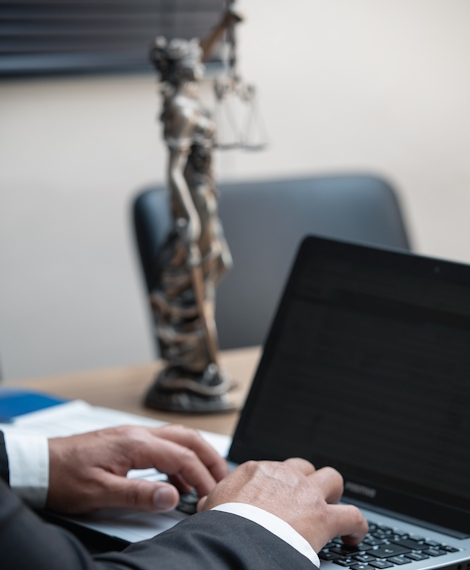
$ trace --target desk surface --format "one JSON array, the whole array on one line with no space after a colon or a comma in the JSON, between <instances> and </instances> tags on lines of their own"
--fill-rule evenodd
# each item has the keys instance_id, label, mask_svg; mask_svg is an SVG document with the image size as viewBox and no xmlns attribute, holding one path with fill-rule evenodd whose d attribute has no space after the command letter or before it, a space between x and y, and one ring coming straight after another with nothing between
<instances>
[{"instance_id":1,"label":"desk surface","mask_svg":"<svg viewBox=\"0 0 470 570\"><path fill-rule=\"evenodd\" d=\"M143 407L142 402L145 393L162 367L162 361L152 363L111 368L48 377L32 378L6 382L4 386L23 387L48 392L69 399L82 399L94 405L103 406L158 419L227 435L232 435L239 416L239 412L204 415L196 415L169 413L154 411ZM254 347L221 352L221 362L237 383L237 387L233 395L241 408L254 375L261 352L260 348Z\"/></svg>"}]
</instances>

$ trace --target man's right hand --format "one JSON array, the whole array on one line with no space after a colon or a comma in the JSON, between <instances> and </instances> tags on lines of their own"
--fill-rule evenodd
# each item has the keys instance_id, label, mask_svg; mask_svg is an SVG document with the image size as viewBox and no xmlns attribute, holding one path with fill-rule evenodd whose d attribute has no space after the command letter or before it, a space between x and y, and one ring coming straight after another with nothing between
<instances>
[{"instance_id":1,"label":"man's right hand","mask_svg":"<svg viewBox=\"0 0 470 570\"><path fill-rule=\"evenodd\" d=\"M308 461L298 458L292 458L283 462L251 461L243 464L220 482L208 496L200 501L199 510L208 510L218 505L231 502L247 503L265 510L279 517L290 525L307 540L316 552L320 551L328 541L336 536L342 536L345 543L349 545L359 544L368 532L368 524L359 509L355 506L338 504L343 492L343 478L334 468L326 467L318 470Z\"/></svg>"},{"instance_id":2,"label":"man's right hand","mask_svg":"<svg viewBox=\"0 0 470 570\"><path fill-rule=\"evenodd\" d=\"M200 496L208 494L221 479L228 474L227 464L196 430L173 424L155 428L134 426L120 426L68 437L49 439L50 478L46 507L57 512L80 514L107 507L136 509L145 511L164 512L176 507L180 492L187 493L194 487ZM155 468L168 475L171 484L159 481L150 481L125 477L130 469Z\"/></svg>"}]
</instances>

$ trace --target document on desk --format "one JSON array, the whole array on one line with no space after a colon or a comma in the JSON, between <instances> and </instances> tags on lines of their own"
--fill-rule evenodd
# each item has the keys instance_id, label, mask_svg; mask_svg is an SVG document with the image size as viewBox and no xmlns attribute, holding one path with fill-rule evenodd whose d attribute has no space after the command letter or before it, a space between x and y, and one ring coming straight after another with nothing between
<instances>
[{"instance_id":1,"label":"document on desk","mask_svg":"<svg viewBox=\"0 0 470 570\"><path fill-rule=\"evenodd\" d=\"M102 407L92 406L80 400L76 400L18 417L13 424L6 424L1 426L2 431L20 433L40 433L50 438L72 435L119 425L134 425L154 427L165 425L166 422ZM127 542L135 542L148 539L170 528L188 516L178 511L160 514L152 513L145 513L124 509L104 509L92 514L63 518L101 533L121 539ZM231 438L222 435L200 430L201 434L223 457L227 456ZM131 470L126 476L153 480L159 480L166 477L153 468L143 470Z\"/></svg>"}]
</instances>

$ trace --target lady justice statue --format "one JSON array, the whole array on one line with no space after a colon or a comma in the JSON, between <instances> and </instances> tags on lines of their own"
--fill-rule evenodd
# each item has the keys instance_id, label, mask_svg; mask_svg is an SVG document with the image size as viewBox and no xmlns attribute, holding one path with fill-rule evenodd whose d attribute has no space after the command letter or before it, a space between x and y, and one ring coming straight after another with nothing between
<instances>
[{"instance_id":1,"label":"lady justice statue","mask_svg":"<svg viewBox=\"0 0 470 570\"><path fill-rule=\"evenodd\" d=\"M204 68L202 62L208 59L226 30L232 29L242 19L229 9L208 37L202 41L174 39L169 42L158 36L149 55L162 80L163 111L160 118L163 124L164 139L169 151L168 174L173 225L158 257L155 276L156 287L150 295L161 355L167 362L166 368L158 375L145 400L146 405L158 409L183 412L215 412L229 410L235 407L228 393L235 386L219 365L217 332L214 318L216 286L233 264L218 216L217 196L211 164L215 138L215 125L209 112L204 109L198 97L198 83L202 78Z\"/></svg>"}]
</instances>

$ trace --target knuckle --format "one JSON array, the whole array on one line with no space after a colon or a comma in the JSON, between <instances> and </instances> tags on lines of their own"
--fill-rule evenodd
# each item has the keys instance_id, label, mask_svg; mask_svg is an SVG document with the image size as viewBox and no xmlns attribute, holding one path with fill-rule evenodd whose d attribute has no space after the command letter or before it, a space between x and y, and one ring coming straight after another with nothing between
<instances>
[{"instance_id":1,"label":"knuckle","mask_svg":"<svg viewBox=\"0 0 470 570\"><path fill-rule=\"evenodd\" d=\"M191 463L197 460L197 456L195 452L192 450L186 447L182 447L181 450L181 457L184 462L191 462Z\"/></svg>"},{"instance_id":2,"label":"knuckle","mask_svg":"<svg viewBox=\"0 0 470 570\"><path fill-rule=\"evenodd\" d=\"M181 428L182 434L191 439L203 439L199 432L196 429L185 426L180 426Z\"/></svg>"},{"instance_id":3,"label":"knuckle","mask_svg":"<svg viewBox=\"0 0 470 570\"><path fill-rule=\"evenodd\" d=\"M112 428L116 435L118 435L122 437L128 437L133 435L135 431L136 428L132 426L126 425L121 425L114 428Z\"/></svg>"},{"instance_id":4,"label":"knuckle","mask_svg":"<svg viewBox=\"0 0 470 570\"><path fill-rule=\"evenodd\" d=\"M297 468L302 469L303 472L310 473L315 472L315 466L311 462L306 459L298 457L299 458L295 458Z\"/></svg>"},{"instance_id":5,"label":"knuckle","mask_svg":"<svg viewBox=\"0 0 470 570\"><path fill-rule=\"evenodd\" d=\"M291 464L281 463L277 463L279 464L275 464L275 469L279 471L279 473L284 475L284 474L288 477L297 480L297 477L298 473L294 466Z\"/></svg>"},{"instance_id":6,"label":"knuckle","mask_svg":"<svg viewBox=\"0 0 470 570\"><path fill-rule=\"evenodd\" d=\"M276 480L277 484L286 486L290 488L293 488L301 484L303 487L305 482L303 476L291 465L285 462L269 461L262 461L258 463L254 462L253 470L258 470L261 475L268 478L272 481Z\"/></svg>"},{"instance_id":7,"label":"knuckle","mask_svg":"<svg viewBox=\"0 0 470 570\"><path fill-rule=\"evenodd\" d=\"M303 475L298 469L298 465L292 464L280 463L275 465L276 467L280 478L289 483L293 485L298 485L301 481L302 485L307 483L307 479Z\"/></svg>"},{"instance_id":8,"label":"knuckle","mask_svg":"<svg viewBox=\"0 0 470 570\"><path fill-rule=\"evenodd\" d=\"M323 468L327 471L329 477L334 480L335 484L343 490L344 488L344 480L342 475L341 475L339 471L332 467L327 467Z\"/></svg>"},{"instance_id":9,"label":"knuckle","mask_svg":"<svg viewBox=\"0 0 470 570\"><path fill-rule=\"evenodd\" d=\"M201 438L200 434L196 429L185 426L181 424L174 424L166 428L167 431L174 433L184 438Z\"/></svg>"},{"instance_id":10,"label":"knuckle","mask_svg":"<svg viewBox=\"0 0 470 570\"><path fill-rule=\"evenodd\" d=\"M126 505L128 505L131 507L137 507L139 503L138 497L139 495L136 489L132 489L132 490L127 491L126 501Z\"/></svg>"},{"instance_id":11,"label":"knuckle","mask_svg":"<svg viewBox=\"0 0 470 570\"><path fill-rule=\"evenodd\" d=\"M165 429L169 431L179 432L183 432L187 429L184 425L180 424L174 424L167 426L163 429Z\"/></svg>"},{"instance_id":12,"label":"knuckle","mask_svg":"<svg viewBox=\"0 0 470 570\"><path fill-rule=\"evenodd\" d=\"M140 503L141 491L141 487L138 483L137 485L130 486L126 489L125 494L126 492L125 500L126 504L133 507L138 507Z\"/></svg>"},{"instance_id":13,"label":"knuckle","mask_svg":"<svg viewBox=\"0 0 470 570\"><path fill-rule=\"evenodd\" d=\"M351 515L351 519L354 525L360 525L364 520L364 518L359 508L353 505L349 505Z\"/></svg>"},{"instance_id":14,"label":"knuckle","mask_svg":"<svg viewBox=\"0 0 470 570\"><path fill-rule=\"evenodd\" d=\"M249 460L243 464L243 469L247 471L250 474L252 474L258 470L260 464L257 462L253 460Z\"/></svg>"}]
</instances>

